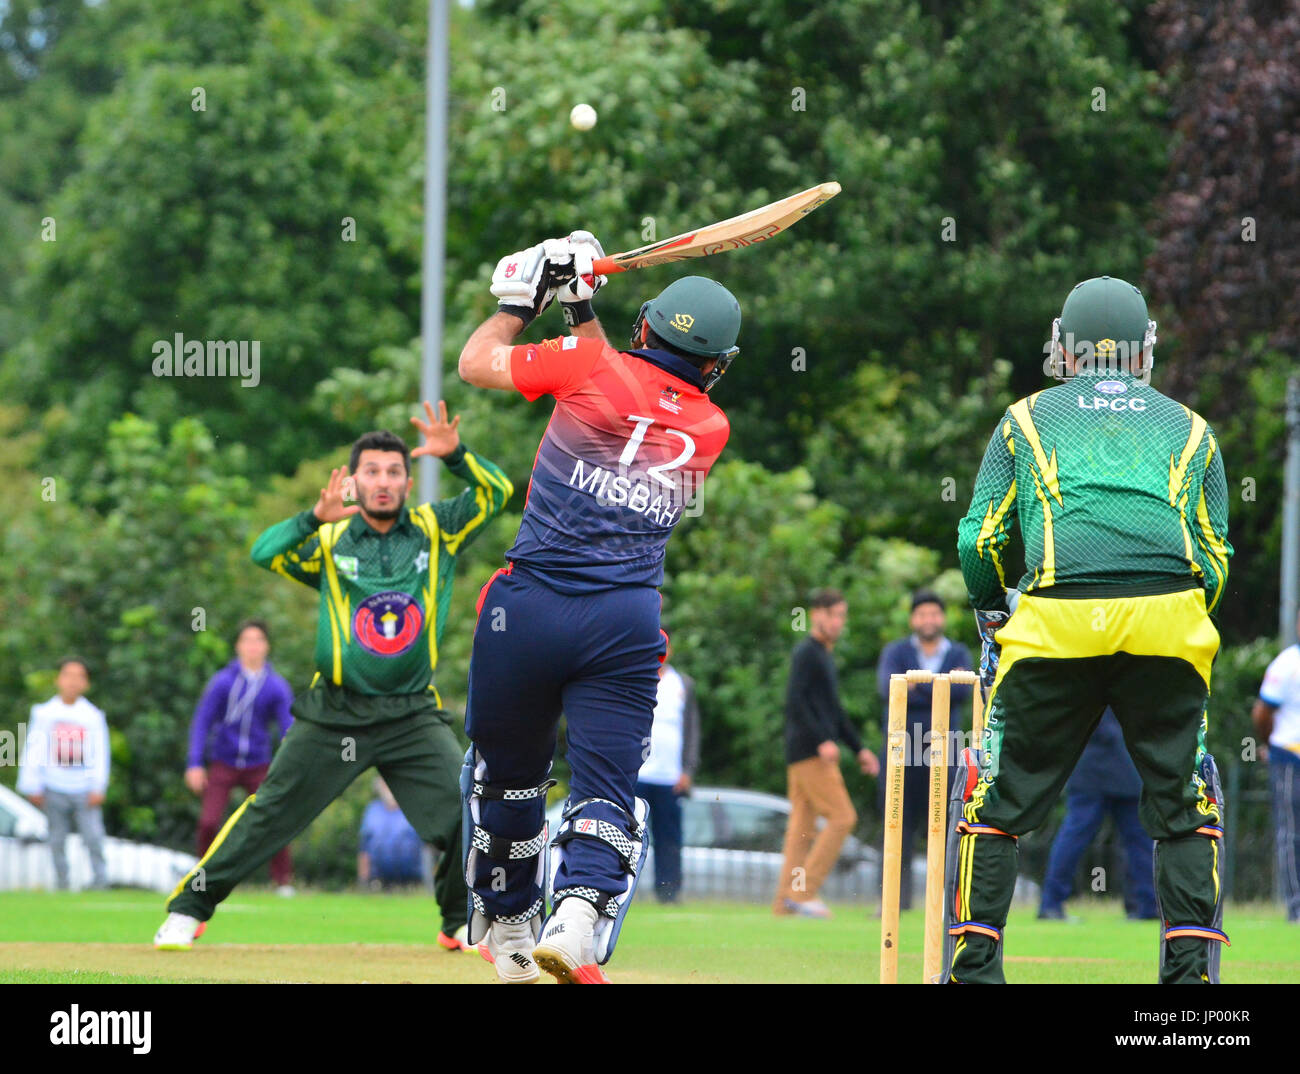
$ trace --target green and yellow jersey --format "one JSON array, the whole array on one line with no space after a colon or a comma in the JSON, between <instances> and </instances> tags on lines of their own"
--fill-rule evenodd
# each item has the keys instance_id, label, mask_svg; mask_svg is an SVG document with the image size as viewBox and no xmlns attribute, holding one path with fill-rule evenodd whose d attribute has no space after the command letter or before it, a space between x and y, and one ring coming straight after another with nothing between
<instances>
[{"instance_id":1,"label":"green and yellow jersey","mask_svg":"<svg viewBox=\"0 0 1300 1074\"><path fill-rule=\"evenodd\" d=\"M388 533L377 532L359 514L322 526L310 509L265 530L254 543L251 556L258 565L320 590L320 606L315 656L318 678L364 695L395 695L431 691L441 708L432 677L438 663L438 646L448 611L457 557L505 506L514 489L501 468L461 446L443 460L451 471L471 486L455 498L403 509Z\"/></svg>"},{"instance_id":2,"label":"green and yellow jersey","mask_svg":"<svg viewBox=\"0 0 1300 1074\"><path fill-rule=\"evenodd\" d=\"M1064 585L1081 594L1094 587L1119 596L1172 591L1194 580L1204 586L1207 610L1214 612L1224 591L1232 549L1227 536L1227 487L1215 434L1201 416L1130 375L1079 375L1067 383L1021 399L1006 411L987 448L977 477L971 505L958 527L958 551L971 603L978 609L1006 610L1003 550L1018 519L1028 569L1016 588L1027 593Z\"/></svg>"}]
</instances>

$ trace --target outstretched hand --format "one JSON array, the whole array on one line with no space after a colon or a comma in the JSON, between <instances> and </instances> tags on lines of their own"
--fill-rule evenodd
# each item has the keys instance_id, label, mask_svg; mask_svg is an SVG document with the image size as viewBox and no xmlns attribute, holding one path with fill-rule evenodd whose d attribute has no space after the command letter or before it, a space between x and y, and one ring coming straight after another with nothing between
<instances>
[{"instance_id":1,"label":"outstretched hand","mask_svg":"<svg viewBox=\"0 0 1300 1074\"><path fill-rule=\"evenodd\" d=\"M319 499L313 509L313 514L322 524L340 521L360 511L360 504L344 505L344 491L350 491L347 467L340 467L332 470L327 486L321 490Z\"/></svg>"},{"instance_id":2,"label":"outstretched hand","mask_svg":"<svg viewBox=\"0 0 1300 1074\"><path fill-rule=\"evenodd\" d=\"M460 419L459 414L449 421L445 400L438 403L438 415L435 417L431 402L425 401L423 405L428 421L423 421L417 416L412 416L411 421L419 430L425 442L411 451L412 457L427 455L438 457L445 457L455 451L460 442L458 427Z\"/></svg>"}]
</instances>

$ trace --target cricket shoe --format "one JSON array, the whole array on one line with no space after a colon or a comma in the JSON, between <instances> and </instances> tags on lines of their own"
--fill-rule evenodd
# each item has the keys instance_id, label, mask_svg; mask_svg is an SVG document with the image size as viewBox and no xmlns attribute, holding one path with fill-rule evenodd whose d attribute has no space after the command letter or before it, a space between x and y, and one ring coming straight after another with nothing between
<instances>
[{"instance_id":1,"label":"cricket shoe","mask_svg":"<svg viewBox=\"0 0 1300 1074\"><path fill-rule=\"evenodd\" d=\"M455 952L472 952L476 950L477 945L468 944L468 925L463 925L450 935L441 930L437 937L438 944L448 951Z\"/></svg>"},{"instance_id":2,"label":"cricket shoe","mask_svg":"<svg viewBox=\"0 0 1300 1074\"><path fill-rule=\"evenodd\" d=\"M580 898L571 897L563 900L545 927L539 941L532 951L532 956L538 966L555 977L559 984L601 984L610 982L596 962L594 951L594 927L598 914L594 906Z\"/></svg>"},{"instance_id":3,"label":"cricket shoe","mask_svg":"<svg viewBox=\"0 0 1300 1074\"><path fill-rule=\"evenodd\" d=\"M197 935L201 930L203 923L187 915L171 912L155 935L153 943L156 950L190 950Z\"/></svg>"},{"instance_id":4,"label":"cricket shoe","mask_svg":"<svg viewBox=\"0 0 1300 1074\"><path fill-rule=\"evenodd\" d=\"M493 920L486 936L477 944L477 949L484 959L494 966L501 981L505 983L536 983L541 978L538 966L532 957L531 952L536 940L531 922L507 924Z\"/></svg>"}]
</instances>

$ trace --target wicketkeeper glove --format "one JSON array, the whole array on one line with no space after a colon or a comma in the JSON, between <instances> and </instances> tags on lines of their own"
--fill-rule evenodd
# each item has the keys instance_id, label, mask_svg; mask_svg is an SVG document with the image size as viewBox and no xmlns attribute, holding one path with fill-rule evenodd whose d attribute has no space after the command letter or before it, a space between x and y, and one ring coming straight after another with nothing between
<instances>
[{"instance_id":1,"label":"wicketkeeper glove","mask_svg":"<svg viewBox=\"0 0 1300 1074\"><path fill-rule=\"evenodd\" d=\"M559 287L573 278L574 248L568 239L548 239L527 249L504 257L498 262L492 278L491 291L499 300L499 309L520 318L526 326L554 301Z\"/></svg>"},{"instance_id":2,"label":"wicketkeeper glove","mask_svg":"<svg viewBox=\"0 0 1300 1074\"><path fill-rule=\"evenodd\" d=\"M592 233L578 229L567 237L573 248L574 278L559 289L558 296L566 323L571 328L594 319L595 315L591 300L596 292L608 281L606 276L593 274L593 260L605 257L602 246Z\"/></svg>"},{"instance_id":3,"label":"wicketkeeper glove","mask_svg":"<svg viewBox=\"0 0 1300 1074\"><path fill-rule=\"evenodd\" d=\"M1000 657L1001 646L995 641L996 632L1005 624L1009 617L1009 612L997 610L984 611L976 609L975 615L982 648L980 667L980 680L982 688L991 689L996 678Z\"/></svg>"}]
</instances>

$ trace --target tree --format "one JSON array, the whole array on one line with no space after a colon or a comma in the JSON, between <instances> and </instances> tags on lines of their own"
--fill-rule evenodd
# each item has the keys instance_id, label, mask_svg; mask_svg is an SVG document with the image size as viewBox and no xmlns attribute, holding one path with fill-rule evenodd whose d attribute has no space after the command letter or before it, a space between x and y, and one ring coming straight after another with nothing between
<instances>
[{"instance_id":1,"label":"tree","mask_svg":"<svg viewBox=\"0 0 1300 1074\"><path fill-rule=\"evenodd\" d=\"M415 126L373 113L394 90L393 76L378 77L373 56L361 78L349 68L357 56L345 20L324 17L305 1L253 7L230 0L209 0L180 9L157 0L140 0L138 10L151 29L125 46L124 72L107 95L90 103L79 139L78 167L56 190L43 191L60 229L57 243L28 242L20 295L22 334L8 353L0 382L38 409L69 395L67 423L48 431L77 477L96 475L96 448L112 415L128 407L154 420L182 412L201 417L223 442L257 443L259 464L283 471L334 442L344 431L301 411L312 385L339 365L365 360L376 345L410 338L417 304L407 285L418 263L390 250L380 223L396 145ZM178 332L186 340L257 342L261 366L251 375L159 376L159 346L172 345ZM389 54L408 50L400 35Z\"/></svg>"},{"instance_id":2,"label":"tree","mask_svg":"<svg viewBox=\"0 0 1300 1074\"><path fill-rule=\"evenodd\" d=\"M91 672L91 698L105 710L112 730L115 771L108 794L108 824L114 832L190 846L198 805L181 784L189 717L209 675L231 658L230 639L235 624L255 609L274 621L282 617L278 600L248 559L251 490L230 451L221 452L206 429L194 419L179 419L167 431L130 414L112 424L103 451L111 510L101 513L85 504L83 488L61 477L41 478L41 464L33 458L34 471L16 476L18 488L26 489L7 522L0 565L0 646L13 655L23 686L10 695L33 703L52 694L55 661L69 652L86 658ZM13 727L26 715L15 705Z\"/></svg>"},{"instance_id":3,"label":"tree","mask_svg":"<svg viewBox=\"0 0 1300 1074\"><path fill-rule=\"evenodd\" d=\"M1176 138L1152 225L1157 244L1147 263L1154 295L1178 344L1166 378L1172 390L1192 394L1210 376L1217 389L1206 396L1212 418L1234 411L1250 365L1252 339L1262 335L1270 348L1293 355L1300 342L1300 73L1294 61L1300 53L1300 13L1295 4L1276 4L1261 0L1232 0L1211 12L1185 0L1164 0L1152 5L1150 20L1165 72Z\"/></svg>"}]
</instances>

